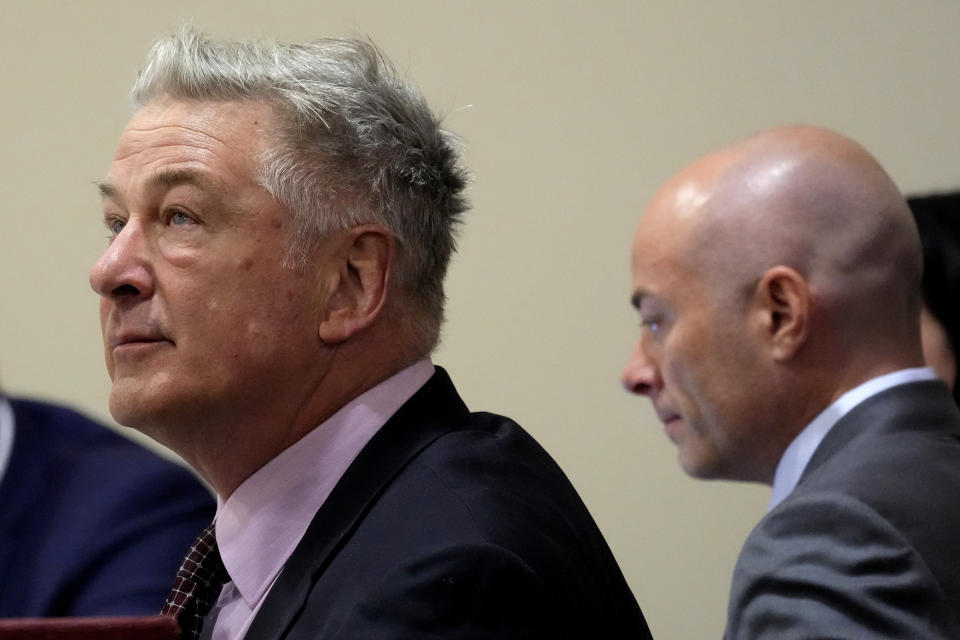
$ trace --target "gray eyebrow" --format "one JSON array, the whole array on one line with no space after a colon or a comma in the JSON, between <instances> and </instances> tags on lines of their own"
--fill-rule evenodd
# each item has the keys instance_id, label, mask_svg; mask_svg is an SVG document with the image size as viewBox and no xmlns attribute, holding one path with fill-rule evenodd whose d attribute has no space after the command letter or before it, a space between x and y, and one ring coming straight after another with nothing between
<instances>
[{"instance_id":1,"label":"gray eyebrow","mask_svg":"<svg viewBox=\"0 0 960 640\"><path fill-rule=\"evenodd\" d=\"M116 198L117 194L117 189L110 183L106 181L96 181L95 183L102 198Z\"/></svg>"},{"instance_id":2,"label":"gray eyebrow","mask_svg":"<svg viewBox=\"0 0 960 640\"><path fill-rule=\"evenodd\" d=\"M180 184L192 184L204 188L212 190L216 189L217 183L206 174L190 169L164 169L155 173L148 181L148 187L162 186L167 188Z\"/></svg>"},{"instance_id":3,"label":"gray eyebrow","mask_svg":"<svg viewBox=\"0 0 960 640\"><path fill-rule=\"evenodd\" d=\"M147 183L148 188L164 187L168 188L180 184L192 184L210 190L217 190L217 183L207 175L191 169L164 169L157 172L150 177ZM119 199L119 190L108 181L96 181L96 185L102 198Z\"/></svg>"}]
</instances>

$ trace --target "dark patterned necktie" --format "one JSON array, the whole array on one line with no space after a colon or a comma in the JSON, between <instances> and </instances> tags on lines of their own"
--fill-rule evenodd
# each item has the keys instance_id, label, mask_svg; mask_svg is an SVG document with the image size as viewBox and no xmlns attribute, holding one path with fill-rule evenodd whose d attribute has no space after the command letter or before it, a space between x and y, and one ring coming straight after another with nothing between
<instances>
[{"instance_id":1,"label":"dark patterned necktie","mask_svg":"<svg viewBox=\"0 0 960 640\"><path fill-rule=\"evenodd\" d=\"M173 588L162 609L161 615L175 618L181 627L183 640L199 640L203 619L217 599L224 583L230 579L223 564L216 542L214 524L210 524L200 535L190 549L177 574Z\"/></svg>"}]
</instances>

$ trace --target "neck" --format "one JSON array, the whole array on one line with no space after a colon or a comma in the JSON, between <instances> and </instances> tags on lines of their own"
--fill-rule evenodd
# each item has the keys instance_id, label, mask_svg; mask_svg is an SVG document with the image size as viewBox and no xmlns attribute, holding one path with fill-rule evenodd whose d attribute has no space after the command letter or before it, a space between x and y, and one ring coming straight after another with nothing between
<instances>
[{"instance_id":1,"label":"neck","mask_svg":"<svg viewBox=\"0 0 960 640\"><path fill-rule=\"evenodd\" d=\"M340 353L326 372L298 394L291 394L259 404L227 407L223 415L209 416L199 425L194 421L190 428L191 438L177 446L168 445L213 486L218 496L225 499L251 475L324 422L343 407L376 385L397 373L413 362L381 361L360 354Z\"/></svg>"}]
</instances>

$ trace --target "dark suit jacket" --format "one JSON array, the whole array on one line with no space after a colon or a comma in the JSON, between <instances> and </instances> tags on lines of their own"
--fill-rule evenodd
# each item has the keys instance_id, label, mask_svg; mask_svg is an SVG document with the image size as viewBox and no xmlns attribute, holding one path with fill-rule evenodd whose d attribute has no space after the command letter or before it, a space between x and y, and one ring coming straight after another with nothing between
<instances>
[{"instance_id":1,"label":"dark suit jacket","mask_svg":"<svg viewBox=\"0 0 960 640\"><path fill-rule=\"evenodd\" d=\"M809 638L960 638L960 416L948 390L940 382L920 382L895 387L864 401L836 424L816 450L796 489L758 524L744 546L733 578L727 633L728 640L767 638L782 640Z\"/></svg>"},{"instance_id":2,"label":"dark suit jacket","mask_svg":"<svg viewBox=\"0 0 960 640\"><path fill-rule=\"evenodd\" d=\"M422 638L650 638L644 618L600 532L569 481L544 450L514 422L494 414L469 413L444 372L440 370L381 429L354 461L316 516L269 593L246 638L251 639L379 639Z\"/></svg>"},{"instance_id":3,"label":"dark suit jacket","mask_svg":"<svg viewBox=\"0 0 960 640\"><path fill-rule=\"evenodd\" d=\"M163 459L118 434L66 408L22 400L11 400L15 422L14 442L9 464L0 482L0 617L83 616L157 614L170 588L179 565L195 535L212 520L215 505L211 495L185 468Z\"/></svg>"}]
</instances>

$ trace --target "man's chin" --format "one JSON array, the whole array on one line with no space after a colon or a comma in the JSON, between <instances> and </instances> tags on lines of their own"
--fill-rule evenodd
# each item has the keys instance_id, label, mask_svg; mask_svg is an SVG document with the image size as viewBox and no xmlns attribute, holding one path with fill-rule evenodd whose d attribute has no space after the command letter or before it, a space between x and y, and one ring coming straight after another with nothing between
<instances>
[{"instance_id":1,"label":"man's chin","mask_svg":"<svg viewBox=\"0 0 960 640\"><path fill-rule=\"evenodd\" d=\"M110 395L109 408L111 415L118 424L139 431L165 445L161 435L174 420L173 416L175 412L172 402L145 392L141 389L132 389L122 383L115 383Z\"/></svg>"},{"instance_id":2,"label":"man's chin","mask_svg":"<svg viewBox=\"0 0 960 640\"><path fill-rule=\"evenodd\" d=\"M707 480L723 479L723 474L717 461L707 456L702 455L702 452L692 452L686 451L681 447L678 454L679 463L684 472L689 476L696 479Z\"/></svg>"},{"instance_id":3,"label":"man's chin","mask_svg":"<svg viewBox=\"0 0 960 640\"><path fill-rule=\"evenodd\" d=\"M754 481L754 479L746 476L742 473L738 473L736 469L718 459L691 459L685 458L681 452L679 459L681 467L686 474L692 478L700 480L715 480L744 482Z\"/></svg>"}]
</instances>

